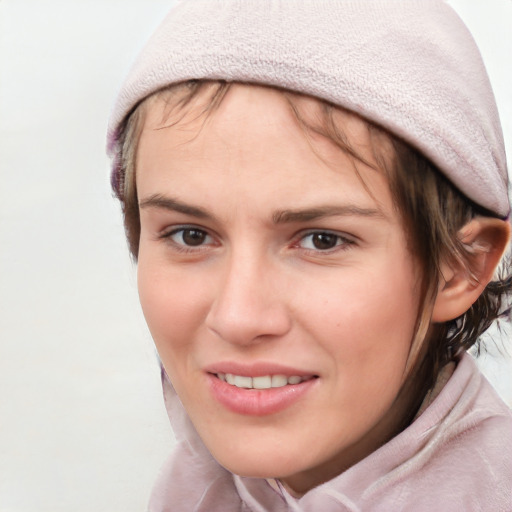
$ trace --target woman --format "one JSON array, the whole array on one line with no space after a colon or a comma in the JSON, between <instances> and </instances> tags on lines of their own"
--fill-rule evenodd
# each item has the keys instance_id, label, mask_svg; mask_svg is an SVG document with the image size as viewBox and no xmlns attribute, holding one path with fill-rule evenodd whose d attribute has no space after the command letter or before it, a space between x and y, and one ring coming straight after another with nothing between
<instances>
[{"instance_id":1,"label":"woman","mask_svg":"<svg viewBox=\"0 0 512 512\"><path fill-rule=\"evenodd\" d=\"M502 137L492 94L478 51L461 21L443 2L271 1L181 1L153 36L125 82L112 116L110 130L114 189L122 203L129 246L137 262L141 304L162 362L166 401L179 443L155 487L149 510L507 510L512 503L510 443L500 441L512 433L512 416L465 352L503 311L503 298L510 293L511 279L491 280L510 239L507 174Z\"/></svg>"}]
</instances>

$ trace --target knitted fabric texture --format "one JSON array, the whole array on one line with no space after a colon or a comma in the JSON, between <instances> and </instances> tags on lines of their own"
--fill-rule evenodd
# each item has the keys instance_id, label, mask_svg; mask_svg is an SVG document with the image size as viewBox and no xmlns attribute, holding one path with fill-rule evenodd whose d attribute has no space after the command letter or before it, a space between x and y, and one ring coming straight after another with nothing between
<instances>
[{"instance_id":1,"label":"knitted fabric texture","mask_svg":"<svg viewBox=\"0 0 512 512\"><path fill-rule=\"evenodd\" d=\"M109 124L108 149L113 159L113 185L119 187L120 171L117 161L119 129L125 118L142 99L167 85L191 79L221 79L272 85L315 96L355 112L387 129L421 151L471 200L504 218L509 214L507 166L502 133L494 97L482 59L473 38L453 9L440 0L183 0L174 7L149 41L136 61L119 93Z\"/></svg>"}]
</instances>

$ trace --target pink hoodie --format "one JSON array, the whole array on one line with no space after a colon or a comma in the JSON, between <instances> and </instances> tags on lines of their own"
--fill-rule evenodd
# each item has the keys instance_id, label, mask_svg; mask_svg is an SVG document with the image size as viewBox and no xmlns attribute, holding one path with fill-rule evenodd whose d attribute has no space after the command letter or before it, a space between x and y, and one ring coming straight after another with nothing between
<instances>
[{"instance_id":1,"label":"pink hoodie","mask_svg":"<svg viewBox=\"0 0 512 512\"><path fill-rule=\"evenodd\" d=\"M325 512L358 511L471 512L475 511L512 512L512 413L481 374L470 356L465 354L442 390L409 427L375 452L337 477L313 489L298 499L293 497L276 481L242 477L230 473L215 461L201 441L165 374L163 380L165 402L177 440L177 447L163 468L151 496L148 512L234 512L238 511L265 512Z\"/></svg>"}]
</instances>

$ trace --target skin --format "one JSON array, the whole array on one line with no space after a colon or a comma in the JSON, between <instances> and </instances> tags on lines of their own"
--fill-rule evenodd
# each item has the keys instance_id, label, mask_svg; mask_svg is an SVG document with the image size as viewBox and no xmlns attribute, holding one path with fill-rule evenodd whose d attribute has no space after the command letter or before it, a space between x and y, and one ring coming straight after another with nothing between
<instances>
[{"instance_id":1,"label":"skin","mask_svg":"<svg viewBox=\"0 0 512 512\"><path fill-rule=\"evenodd\" d=\"M186 116L173 126L162 118L165 103L159 98L150 100L137 154L137 186L140 203L141 233L138 263L138 286L143 311L165 368L202 440L219 463L239 475L277 478L298 495L346 470L397 434L411 398L401 394L418 311L418 267L408 249L405 233L383 174L353 160L327 140L315 135L306 137L281 92L256 86L233 85L216 111L206 121L193 110L201 106L198 99ZM256 417L232 412L212 398L205 368L220 361L281 363L317 377L311 389L297 402L274 414ZM354 115L338 113L337 121L357 151L372 162L366 124ZM313 117L318 107L314 99L297 100L302 111ZM333 248L319 244L318 234L325 233ZM355 165L365 184L356 176Z\"/></svg>"}]
</instances>

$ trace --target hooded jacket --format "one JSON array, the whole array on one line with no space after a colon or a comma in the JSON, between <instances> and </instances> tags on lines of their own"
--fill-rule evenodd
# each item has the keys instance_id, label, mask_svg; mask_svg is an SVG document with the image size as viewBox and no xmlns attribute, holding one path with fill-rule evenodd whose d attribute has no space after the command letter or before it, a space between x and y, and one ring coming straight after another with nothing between
<instances>
[{"instance_id":1,"label":"hooded jacket","mask_svg":"<svg viewBox=\"0 0 512 512\"><path fill-rule=\"evenodd\" d=\"M470 356L465 353L446 383L441 375L436 387L441 389L432 393L411 425L383 446L337 477L311 490L298 499L289 494L278 481L237 476L220 466L210 454L200 439L167 377L162 374L165 403L177 440L176 448L162 469L152 493L148 512L398 512L402 511L427 512L512 512L512 413L478 369Z\"/></svg>"}]
</instances>

